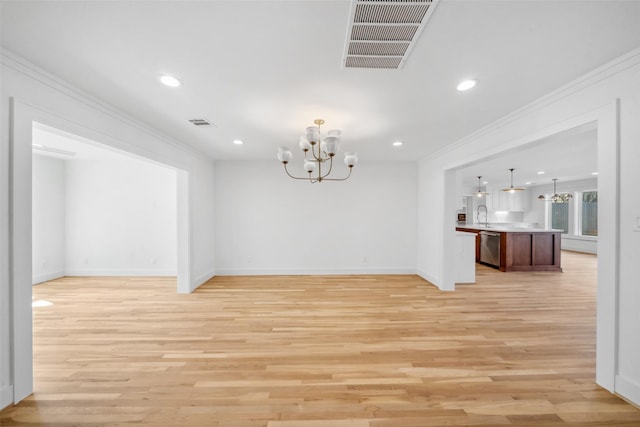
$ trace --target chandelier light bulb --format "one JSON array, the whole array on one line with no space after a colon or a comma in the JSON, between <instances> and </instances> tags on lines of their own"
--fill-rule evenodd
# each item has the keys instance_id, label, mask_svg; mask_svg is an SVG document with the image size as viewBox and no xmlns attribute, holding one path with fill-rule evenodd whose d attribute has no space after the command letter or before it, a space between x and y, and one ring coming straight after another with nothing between
<instances>
[{"instance_id":1,"label":"chandelier light bulb","mask_svg":"<svg viewBox=\"0 0 640 427\"><path fill-rule=\"evenodd\" d=\"M304 168L306 172L310 174L316 171L317 168L315 163L309 160L306 160L304 164Z\"/></svg>"},{"instance_id":2,"label":"chandelier light bulb","mask_svg":"<svg viewBox=\"0 0 640 427\"><path fill-rule=\"evenodd\" d=\"M292 159L293 155L291 151L288 147L280 147L277 156L280 161L281 162L285 164L287 163Z\"/></svg>"},{"instance_id":3,"label":"chandelier light bulb","mask_svg":"<svg viewBox=\"0 0 640 427\"><path fill-rule=\"evenodd\" d=\"M356 153L351 152L347 152L346 154L345 152L344 162L347 167L351 168L355 166L358 162L358 158Z\"/></svg>"},{"instance_id":4,"label":"chandelier light bulb","mask_svg":"<svg viewBox=\"0 0 640 427\"><path fill-rule=\"evenodd\" d=\"M339 145L339 138L336 136L329 136L324 138L323 143L323 151L329 155L329 156L333 156L337 153Z\"/></svg>"},{"instance_id":5,"label":"chandelier light bulb","mask_svg":"<svg viewBox=\"0 0 640 427\"><path fill-rule=\"evenodd\" d=\"M305 152L309 151L311 148L311 144L308 142L306 137L301 135L299 145L300 149L304 151Z\"/></svg>"},{"instance_id":6,"label":"chandelier light bulb","mask_svg":"<svg viewBox=\"0 0 640 427\"><path fill-rule=\"evenodd\" d=\"M318 142L319 138L319 128L315 126L311 126L306 128L306 133L308 142L312 145L314 145Z\"/></svg>"}]
</instances>

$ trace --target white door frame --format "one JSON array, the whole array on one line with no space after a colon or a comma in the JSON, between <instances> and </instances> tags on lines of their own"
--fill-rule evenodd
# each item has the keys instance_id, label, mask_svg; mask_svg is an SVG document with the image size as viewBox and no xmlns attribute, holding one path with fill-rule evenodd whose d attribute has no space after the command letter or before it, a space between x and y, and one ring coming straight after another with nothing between
<instances>
[{"instance_id":1,"label":"white door frame","mask_svg":"<svg viewBox=\"0 0 640 427\"><path fill-rule=\"evenodd\" d=\"M577 115L514 141L505 146L503 150L490 154L486 158L493 157L507 150L516 149L562 132L595 122L597 127L598 183L598 261L596 339L596 383L611 392L615 392L615 379L617 372L618 348L619 267L619 242L620 238L619 221L620 192L619 151L619 100L615 99L611 102L587 113ZM443 189L444 193L442 208L443 225L442 290L455 290L454 276L449 272L455 271L453 247L449 242L455 241L455 226L456 198L449 195L456 195L456 170L469 164L465 163L443 170ZM483 160L475 158L474 164Z\"/></svg>"},{"instance_id":2,"label":"white door frame","mask_svg":"<svg viewBox=\"0 0 640 427\"><path fill-rule=\"evenodd\" d=\"M11 98L10 160L10 181L9 185L10 209L9 256L11 336L11 378L13 386L13 402L17 403L33 392L33 365L32 276L32 150L33 123L37 122L124 151L127 144L68 119L57 116L21 101ZM178 203L177 224L177 292L190 292L190 234L189 179L188 172L175 168L177 172L177 199Z\"/></svg>"}]
</instances>

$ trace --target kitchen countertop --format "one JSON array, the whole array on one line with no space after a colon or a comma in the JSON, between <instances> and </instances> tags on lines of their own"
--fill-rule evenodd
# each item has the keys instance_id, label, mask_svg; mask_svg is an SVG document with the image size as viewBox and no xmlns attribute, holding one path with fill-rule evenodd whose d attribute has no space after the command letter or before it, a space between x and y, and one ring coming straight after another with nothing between
<instances>
[{"instance_id":1,"label":"kitchen countertop","mask_svg":"<svg viewBox=\"0 0 640 427\"><path fill-rule=\"evenodd\" d=\"M558 233L564 231L560 229L526 228L528 227L515 227L506 225L494 224L490 224L488 228L487 226L472 224L474 225L456 225L456 228L462 228L472 230L486 231L501 232L506 232L537 233L549 233L553 232Z\"/></svg>"}]
</instances>

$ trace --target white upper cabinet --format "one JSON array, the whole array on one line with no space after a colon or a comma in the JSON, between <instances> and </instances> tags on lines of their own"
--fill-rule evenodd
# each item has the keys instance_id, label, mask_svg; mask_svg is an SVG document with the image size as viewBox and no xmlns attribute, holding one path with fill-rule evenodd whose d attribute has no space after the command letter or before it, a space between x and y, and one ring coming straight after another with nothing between
<instances>
[{"instance_id":1,"label":"white upper cabinet","mask_svg":"<svg viewBox=\"0 0 640 427\"><path fill-rule=\"evenodd\" d=\"M487 198L490 210L499 211L522 212L528 210L528 202L529 196L527 190L511 192L498 190L492 190L490 195Z\"/></svg>"}]
</instances>

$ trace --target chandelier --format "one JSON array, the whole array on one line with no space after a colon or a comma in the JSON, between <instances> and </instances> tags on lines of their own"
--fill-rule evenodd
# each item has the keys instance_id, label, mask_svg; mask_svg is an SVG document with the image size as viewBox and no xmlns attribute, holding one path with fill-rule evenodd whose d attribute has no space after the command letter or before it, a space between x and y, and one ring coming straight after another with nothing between
<instances>
[{"instance_id":1,"label":"chandelier","mask_svg":"<svg viewBox=\"0 0 640 427\"><path fill-rule=\"evenodd\" d=\"M555 203L566 203L574 196L570 193L557 193L556 186L557 178L552 179L553 183L553 195L548 199L543 195L539 195L538 198L539 200L544 201Z\"/></svg>"},{"instance_id":2,"label":"chandelier","mask_svg":"<svg viewBox=\"0 0 640 427\"><path fill-rule=\"evenodd\" d=\"M320 126L324 124L324 119L315 119L315 126L306 127L306 135L300 137L299 147L301 148L305 155L303 166L308 175L307 177L298 177L294 176L288 171L287 166L293 155L291 151L288 147L280 147L277 156L279 160L284 166L285 171L290 178L302 180L306 180L312 183L327 181L345 181L350 177L353 167L357 164L358 160L357 154L352 152L345 153L344 158L344 162L348 169L348 175L343 178L327 178L332 173L333 161L339 147L341 130L329 130L326 137L321 138ZM323 164L325 168L323 171Z\"/></svg>"}]
</instances>

